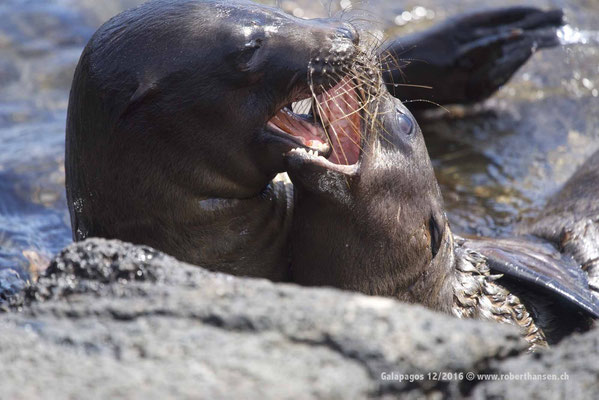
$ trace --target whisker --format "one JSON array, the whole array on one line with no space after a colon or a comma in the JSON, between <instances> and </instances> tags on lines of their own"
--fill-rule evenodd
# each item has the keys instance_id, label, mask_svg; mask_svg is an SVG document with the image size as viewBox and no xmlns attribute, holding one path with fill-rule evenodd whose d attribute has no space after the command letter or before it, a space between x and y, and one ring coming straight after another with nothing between
<instances>
[{"instance_id":1,"label":"whisker","mask_svg":"<svg viewBox=\"0 0 599 400\"><path fill-rule=\"evenodd\" d=\"M450 113L451 113L450 110L440 104L430 100L424 99L411 99L413 100L409 100L403 101L404 104L418 102L423 102L432 104L444 110L445 112Z\"/></svg>"},{"instance_id":2,"label":"whisker","mask_svg":"<svg viewBox=\"0 0 599 400\"><path fill-rule=\"evenodd\" d=\"M394 87L410 87L428 89L433 89L433 87L431 86L423 85L411 84L403 83L399 83L397 84L393 84Z\"/></svg>"}]
</instances>

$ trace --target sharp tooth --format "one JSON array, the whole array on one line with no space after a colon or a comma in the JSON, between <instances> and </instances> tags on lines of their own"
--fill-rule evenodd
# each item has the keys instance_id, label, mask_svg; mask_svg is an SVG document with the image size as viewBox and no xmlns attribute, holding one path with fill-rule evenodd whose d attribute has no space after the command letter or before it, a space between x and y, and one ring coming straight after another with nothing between
<instances>
[{"instance_id":1,"label":"sharp tooth","mask_svg":"<svg viewBox=\"0 0 599 400\"><path fill-rule=\"evenodd\" d=\"M291 105L291 109L294 113L299 114L308 114L311 108L312 103L311 105L312 99L309 98L295 102Z\"/></svg>"}]
</instances>

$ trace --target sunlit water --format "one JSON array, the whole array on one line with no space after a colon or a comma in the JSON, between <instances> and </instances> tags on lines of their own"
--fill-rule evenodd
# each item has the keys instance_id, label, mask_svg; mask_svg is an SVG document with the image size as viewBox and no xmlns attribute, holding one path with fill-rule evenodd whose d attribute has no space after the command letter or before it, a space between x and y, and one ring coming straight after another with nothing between
<instances>
[{"instance_id":1,"label":"sunlit water","mask_svg":"<svg viewBox=\"0 0 599 400\"><path fill-rule=\"evenodd\" d=\"M445 198L449 214L455 230L491 235L508 234L512 225L522 216L532 215L541 208L546 200L599 145L599 33L593 30L599 26L599 2L580 1L506 1L503 5L522 4L565 8L569 24L559 32L564 47L540 52L492 99L480 106L466 110L452 110L435 119L421 122ZM0 267L17 269L22 274L35 269L71 241L70 225L64 192L64 129L70 81L81 50L95 29L104 21L125 8L138 4L140 0L4 0L0 6ZM496 5L493 1L422 0L418 1L374 0L367 2L349 1L283 1L277 3L286 11L299 17L338 15L385 33L377 37L400 35L425 28L449 16L475 8Z\"/></svg>"},{"instance_id":2,"label":"sunlit water","mask_svg":"<svg viewBox=\"0 0 599 400\"><path fill-rule=\"evenodd\" d=\"M560 29L558 30L557 35L562 45L591 44L596 46L599 45L599 31L582 31L573 27L569 25L565 25Z\"/></svg>"}]
</instances>

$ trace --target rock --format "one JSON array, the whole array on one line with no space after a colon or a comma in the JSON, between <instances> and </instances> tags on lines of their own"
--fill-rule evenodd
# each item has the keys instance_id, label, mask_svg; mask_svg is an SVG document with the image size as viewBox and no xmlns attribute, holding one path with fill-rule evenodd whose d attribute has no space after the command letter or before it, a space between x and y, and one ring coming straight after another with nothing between
<instances>
[{"instance_id":1,"label":"rock","mask_svg":"<svg viewBox=\"0 0 599 400\"><path fill-rule=\"evenodd\" d=\"M481 321L465 321L397 301L323 288L304 288L288 284L276 284L263 280L238 278L210 272L175 260L152 249L114 241L92 239L67 247L51 264L38 283L10 301L11 307L21 311L0 315L0 398L163 398L167 397L222 398L315 398L338 399L395 397L400 394L414 398L447 396L460 397L465 390L473 390L464 379L429 380L428 373L480 372L525 353L527 346L515 328Z\"/></svg>"},{"instance_id":2,"label":"rock","mask_svg":"<svg viewBox=\"0 0 599 400\"><path fill-rule=\"evenodd\" d=\"M528 355L520 356L491 366L488 373L506 375L510 380L495 381L488 380L478 384L473 391L473 398L508 398L569 399L588 399L597 398L599 393L599 330L595 329L581 335L574 335L566 339L552 350Z\"/></svg>"},{"instance_id":3,"label":"rock","mask_svg":"<svg viewBox=\"0 0 599 400\"><path fill-rule=\"evenodd\" d=\"M23 278L19 272L13 269L6 268L4 269L0 269L0 307L2 307L4 303L13 299L21 292L25 289L26 285L26 279Z\"/></svg>"}]
</instances>

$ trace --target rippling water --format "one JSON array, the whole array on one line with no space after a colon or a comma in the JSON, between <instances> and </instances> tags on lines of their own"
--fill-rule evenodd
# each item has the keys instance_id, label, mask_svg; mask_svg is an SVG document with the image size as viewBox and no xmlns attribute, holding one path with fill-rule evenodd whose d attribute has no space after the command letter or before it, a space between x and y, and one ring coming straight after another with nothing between
<instances>
[{"instance_id":1,"label":"rippling water","mask_svg":"<svg viewBox=\"0 0 599 400\"><path fill-rule=\"evenodd\" d=\"M473 109L455 110L431 120L421 122L446 200L451 220L456 230L492 235L508 233L514 220L535 212L599 144L599 34L593 30L599 28L599 2L587 0L565 1L506 1L502 5L531 4L543 7L563 7L570 25L562 32L563 48L541 51L493 99ZM141 2L137 0L1 0L0 8L0 269L8 267L30 272L71 241L71 235L64 191L64 130L68 93L73 71L84 44L98 26L111 16ZM285 10L297 16L308 17L336 14L343 8L351 7L355 10L344 15L391 35L403 34L426 27L448 16L474 8L495 5L493 1L422 0L418 1L374 0L367 2L349 1L298 1L277 1Z\"/></svg>"}]
</instances>

